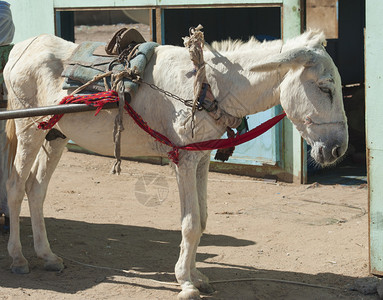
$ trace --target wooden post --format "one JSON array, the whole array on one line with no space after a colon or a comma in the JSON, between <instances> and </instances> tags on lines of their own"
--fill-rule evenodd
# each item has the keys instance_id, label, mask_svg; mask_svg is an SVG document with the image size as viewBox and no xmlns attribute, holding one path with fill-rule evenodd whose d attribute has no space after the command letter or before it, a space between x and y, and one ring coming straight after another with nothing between
<instances>
[{"instance_id":1,"label":"wooden post","mask_svg":"<svg viewBox=\"0 0 383 300\"><path fill-rule=\"evenodd\" d=\"M307 164L306 145L299 133L293 125L287 118L283 122L283 146L284 151L282 160L284 163L283 168L289 173L293 174L293 181L299 183L306 183L307 179ZM284 40L300 35L302 30L301 0L284 0L283 3L283 22L282 20L283 36Z\"/></svg>"},{"instance_id":2,"label":"wooden post","mask_svg":"<svg viewBox=\"0 0 383 300\"><path fill-rule=\"evenodd\" d=\"M382 131L383 125L383 108L381 104L381 99L383 92L383 41L380 35L381 30L383 27L383 20L382 16L383 4L382 0L370 0L366 2L366 21L365 44L365 71L366 101L366 116L367 158L369 197L369 235L370 273L382 276L383 272L383 188L382 182L383 174L383 135Z\"/></svg>"},{"instance_id":3,"label":"wooden post","mask_svg":"<svg viewBox=\"0 0 383 300\"><path fill-rule=\"evenodd\" d=\"M164 27L163 18L163 9L157 7L155 10L156 14L156 37L157 41L155 41L159 44L164 44L164 38L163 25Z\"/></svg>"}]
</instances>

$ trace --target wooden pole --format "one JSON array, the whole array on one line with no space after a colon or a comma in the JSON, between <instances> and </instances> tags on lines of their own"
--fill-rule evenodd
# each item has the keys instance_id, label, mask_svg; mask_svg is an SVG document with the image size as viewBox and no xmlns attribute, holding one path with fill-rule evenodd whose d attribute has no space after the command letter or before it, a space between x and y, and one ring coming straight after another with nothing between
<instances>
[{"instance_id":1,"label":"wooden pole","mask_svg":"<svg viewBox=\"0 0 383 300\"><path fill-rule=\"evenodd\" d=\"M57 105L42 107L15 110L1 111L0 114L0 120L1 120L32 117L39 116L51 115L60 114L73 113L89 111L96 110L96 107L91 106L86 104L63 104L61 105ZM103 109L107 109L118 108L118 103L108 103L104 105Z\"/></svg>"}]
</instances>

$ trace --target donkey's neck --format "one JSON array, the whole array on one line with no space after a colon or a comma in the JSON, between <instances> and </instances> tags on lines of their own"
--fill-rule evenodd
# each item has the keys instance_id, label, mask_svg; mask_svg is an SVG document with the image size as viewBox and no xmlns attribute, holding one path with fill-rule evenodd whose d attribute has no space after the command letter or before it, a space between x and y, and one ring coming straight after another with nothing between
<instances>
[{"instance_id":1,"label":"donkey's neck","mask_svg":"<svg viewBox=\"0 0 383 300\"><path fill-rule=\"evenodd\" d=\"M206 69L209 83L211 83L214 94L219 102L220 107L234 116L241 117L263 111L280 104L279 86L284 74L280 74L278 70L270 72L251 72L250 68L258 64L269 55L275 54L279 52L280 46L276 45L267 51L253 50L227 52L221 55L213 52L206 59L207 66Z\"/></svg>"}]
</instances>

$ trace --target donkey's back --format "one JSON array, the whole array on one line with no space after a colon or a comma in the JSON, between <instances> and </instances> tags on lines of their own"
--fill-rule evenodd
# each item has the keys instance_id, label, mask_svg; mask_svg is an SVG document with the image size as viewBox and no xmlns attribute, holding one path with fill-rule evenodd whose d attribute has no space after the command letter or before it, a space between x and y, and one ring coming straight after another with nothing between
<instances>
[{"instance_id":1,"label":"donkey's back","mask_svg":"<svg viewBox=\"0 0 383 300\"><path fill-rule=\"evenodd\" d=\"M17 44L12 51L4 73L5 81L9 91L8 109L17 109L46 106L58 104L62 98L68 95L71 91L62 89L64 81L62 74L65 64L69 59L78 45L52 35L42 35ZM95 117L93 112L85 112L65 115L56 126L64 135L83 147L100 154L114 156L113 132L114 122L117 112L116 110L103 110ZM121 145L121 155L126 156L134 156L138 155L159 156L166 155L166 151L162 151L162 147L155 144L153 140L133 124L134 120L124 117L124 127L128 129L122 133L122 140L127 142ZM153 126L162 130L171 128L171 124L160 124L166 122L160 116L162 112L170 114L173 108L171 103L166 107L160 104L160 99L157 92L146 86L141 86L133 101L139 103L136 107L137 111ZM12 120L8 121L8 132L9 140L12 141L13 121L19 139L31 139L24 132L26 128L32 127L31 135L43 135L44 131L36 132L36 125L45 117L35 117L35 118ZM153 63L149 63L147 74L152 75ZM154 98L158 101L150 101ZM168 123L173 121L169 118Z\"/></svg>"}]
</instances>

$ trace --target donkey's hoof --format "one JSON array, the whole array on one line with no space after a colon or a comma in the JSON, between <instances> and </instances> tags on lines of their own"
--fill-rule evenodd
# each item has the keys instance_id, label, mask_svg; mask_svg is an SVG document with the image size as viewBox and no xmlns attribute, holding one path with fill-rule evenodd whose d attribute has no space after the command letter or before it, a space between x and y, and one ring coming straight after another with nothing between
<instances>
[{"instance_id":1,"label":"donkey's hoof","mask_svg":"<svg viewBox=\"0 0 383 300\"><path fill-rule=\"evenodd\" d=\"M11 269L12 273L19 274L26 274L30 273L29 265L27 263L26 265L16 266L12 266Z\"/></svg>"},{"instance_id":2,"label":"donkey's hoof","mask_svg":"<svg viewBox=\"0 0 383 300\"><path fill-rule=\"evenodd\" d=\"M214 293L215 291L215 290L211 284L205 282L203 283L202 283L198 286L197 287L198 289L201 293L209 295Z\"/></svg>"},{"instance_id":3,"label":"donkey's hoof","mask_svg":"<svg viewBox=\"0 0 383 300\"><path fill-rule=\"evenodd\" d=\"M57 271L59 272L63 270L64 269L64 265L62 261L57 261L59 262L46 262L44 265L45 270L50 271Z\"/></svg>"},{"instance_id":4,"label":"donkey's hoof","mask_svg":"<svg viewBox=\"0 0 383 300\"><path fill-rule=\"evenodd\" d=\"M201 300L199 291L195 288L186 288L188 289L183 289L178 295L177 299L180 300Z\"/></svg>"}]
</instances>

